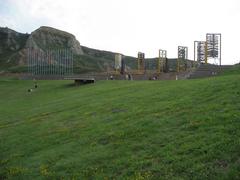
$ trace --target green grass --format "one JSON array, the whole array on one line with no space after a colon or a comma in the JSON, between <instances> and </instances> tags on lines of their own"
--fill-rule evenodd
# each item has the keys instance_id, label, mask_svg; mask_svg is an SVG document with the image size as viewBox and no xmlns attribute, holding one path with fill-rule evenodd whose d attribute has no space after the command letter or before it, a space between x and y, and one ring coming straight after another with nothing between
<instances>
[{"instance_id":1,"label":"green grass","mask_svg":"<svg viewBox=\"0 0 240 180\"><path fill-rule=\"evenodd\" d=\"M227 70L225 70L219 75L236 75L240 74L240 64L237 64L233 66L234 67Z\"/></svg>"},{"instance_id":2,"label":"green grass","mask_svg":"<svg viewBox=\"0 0 240 180\"><path fill-rule=\"evenodd\" d=\"M100 81L94 84L79 87L71 86L72 82L68 81L39 81L39 88L31 93L27 93L27 89L33 86L33 81L22 81L0 78L0 179L133 179L240 179L240 74L230 75L196 80L176 81Z\"/></svg>"}]
</instances>

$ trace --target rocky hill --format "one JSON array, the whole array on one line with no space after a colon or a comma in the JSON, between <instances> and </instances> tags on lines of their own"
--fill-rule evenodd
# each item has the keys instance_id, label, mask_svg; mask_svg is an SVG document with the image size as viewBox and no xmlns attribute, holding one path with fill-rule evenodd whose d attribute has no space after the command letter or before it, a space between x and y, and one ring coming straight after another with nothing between
<instances>
[{"instance_id":1,"label":"rocky hill","mask_svg":"<svg viewBox=\"0 0 240 180\"><path fill-rule=\"evenodd\" d=\"M74 54L74 71L77 73L82 73L92 71L104 71L108 67L112 67L114 63L114 57L115 53L106 51L102 51L85 47L80 45L79 41L75 37L75 36L67 32L66 32L50 27L43 26L38 29L34 31L30 34L19 33L15 31L8 28L0 28L0 72L26 72L27 68L26 48L32 48L39 49L43 51L50 49L61 49L66 48L71 49ZM125 57L128 59L134 59L129 57Z\"/></svg>"},{"instance_id":2,"label":"rocky hill","mask_svg":"<svg viewBox=\"0 0 240 180\"><path fill-rule=\"evenodd\" d=\"M17 65L20 66L24 65L24 61L22 61L22 60L24 56L23 49L25 48L27 39L28 39L30 35L29 34L25 34L19 33L15 31L8 28L0 28L0 68L1 70L5 70Z\"/></svg>"},{"instance_id":3,"label":"rocky hill","mask_svg":"<svg viewBox=\"0 0 240 180\"><path fill-rule=\"evenodd\" d=\"M31 33L26 43L26 47L29 48L40 49L44 50L49 49L55 49L68 48L72 50L74 54L78 55L82 55L83 53L82 49L79 42L76 40L75 36L69 33L56 29L49 27L43 26Z\"/></svg>"}]
</instances>

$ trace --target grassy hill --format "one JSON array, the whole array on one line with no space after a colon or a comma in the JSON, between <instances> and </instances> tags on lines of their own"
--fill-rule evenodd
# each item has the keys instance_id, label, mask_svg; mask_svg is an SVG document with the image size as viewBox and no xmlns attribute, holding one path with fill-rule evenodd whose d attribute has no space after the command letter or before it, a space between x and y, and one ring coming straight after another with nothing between
<instances>
[{"instance_id":1,"label":"grassy hill","mask_svg":"<svg viewBox=\"0 0 240 180\"><path fill-rule=\"evenodd\" d=\"M108 51L94 49L83 46L82 47L84 54L75 56L74 61L74 73L79 74L77 73L96 72L106 72L108 68L111 70L113 70L114 65L115 61L115 54L117 53ZM136 58L128 56L123 56L123 58L126 63L128 67L135 69L137 68L137 62Z\"/></svg>"},{"instance_id":2,"label":"grassy hill","mask_svg":"<svg viewBox=\"0 0 240 180\"><path fill-rule=\"evenodd\" d=\"M58 179L62 178L69 179L124 179L240 179L240 173L240 92L240 72L238 68L232 76L230 72L220 77L191 80L175 81L100 81L95 84L78 87L72 86L70 81L38 81L39 88L31 93L27 93L27 89L33 86L33 81L22 81L7 79L0 79L0 151L0 179Z\"/></svg>"}]
</instances>

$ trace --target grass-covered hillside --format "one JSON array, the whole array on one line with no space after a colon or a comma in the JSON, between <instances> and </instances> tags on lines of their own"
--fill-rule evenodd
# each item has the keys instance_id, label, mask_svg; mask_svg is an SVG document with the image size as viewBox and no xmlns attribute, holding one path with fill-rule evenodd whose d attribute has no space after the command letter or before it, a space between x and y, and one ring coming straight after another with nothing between
<instances>
[{"instance_id":1,"label":"grass-covered hillside","mask_svg":"<svg viewBox=\"0 0 240 180\"><path fill-rule=\"evenodd\" d=\"M74 70L73 70L75 74L87 73L92 72L102 72L113 71L114 69L115 59L115 55L116 53L108 51L94 49L83 46L82 47L84 55L75 55L74 58ZM129 68L136 69L137 67L137 59L133 57L127 56L123 56L124 61Z\"/></svg>"},{"instance_id":2,"label":"grass-covered hillside","mask_svg":"<svg viewBox=\"0 0 240 180\"><path fill-rule=\"evenodd\" d=\"M240 77L239 73L237 74L204 79L175 81L100 81L94 84L76 87L71 85L72 81L38 81L39 88L30 93L26 91L33 86L33 81L25 81L0 79L0 179L119 179L240 179Z\"/></svg>"}]
</instances>

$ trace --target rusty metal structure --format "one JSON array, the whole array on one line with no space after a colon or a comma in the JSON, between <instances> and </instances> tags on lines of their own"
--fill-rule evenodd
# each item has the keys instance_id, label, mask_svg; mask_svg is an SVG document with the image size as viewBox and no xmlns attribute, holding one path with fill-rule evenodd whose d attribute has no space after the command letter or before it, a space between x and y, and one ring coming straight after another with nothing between
<instances>
[{"instance_id":1,"label":"rusty metal structure","mask_svg":"<svg viewBox=\"0 0 240 180\"><path fill-rule=\"evenodd\" d=\"M167 55L167 51L165 50L160 49L159 52L159 56L157 66L157 73L159 73L159 74L163 72L164 72L165 66L166 68Z\"/></svg>"},{"instance_id":2,"label":"rusty metal structure","mask_svg":"<svg viewBox=\"0 0 240 180\"><path fill-rule=\"evenodd\" d=\"M137 58L138 66L138 72L140 73L144 73L145 71L145 54L141 52L138 52L138 60Z\"/></svg>"},{"instance_id":3,"label":"rusty metal structure","mask_svg":"<svg viewBox=\"0 0 240 180\"><path fill-rule=\"evenodd\" d=\"M197 61L199 63L207 63L207 58L206 54L207 56L206 50L207 44L206 46L206 41L194 41L194 61Z\"/></svg>"},{"instance_id":4,"label":"rusty metal structure","mask_svg":"<svg viewBox=\"0 0 240 180\"><path fill-rule=\"evenodd\" d=\"M178 56L176 70L178 72L180 72L180 70L186 70L186 65L185 63L188 58L188 47L184 46L178 46Z\"/></svg>"}]
</instances>

